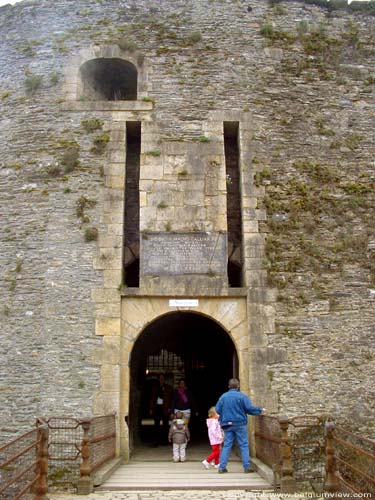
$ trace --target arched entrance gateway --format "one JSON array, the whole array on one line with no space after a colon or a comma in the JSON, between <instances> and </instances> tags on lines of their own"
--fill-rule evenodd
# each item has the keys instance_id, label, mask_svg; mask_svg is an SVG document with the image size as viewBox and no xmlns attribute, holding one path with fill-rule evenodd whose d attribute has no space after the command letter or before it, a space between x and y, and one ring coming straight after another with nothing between
<instances>
[{"instance_id":1,"label":"arched entrance gateway","mask_svg":"<svg viewBox=\"0 0 375 500\"><path fill-rule=\"evenodd\" d=\"M168 383L176 387L179 378L185 378L188 386L193 393L199 415L191 420L192 440L199 442L203 437L207 442L207 431L205 423L208 408L216 403L218 398L227 388L228 379L237 375L241 383L241 389L252 396L256 396L250 388L255 389L257 384L252 383L252 373L250 360L251 352L246 297L239 292L237 296L209 297L200 297L193 300L180 299L176 300L161 296L123 296L121 311L121 338L118 353L112 353L120 362L120 394L119 409L120 453L126 461L138 446L151 441L152 421L149 412L149 400L151 388L159 373L165 373ZM193 303L193 307L178 307L182 303Z\"/></svg>"},{"instance_id":2,"label":"arched entrance gateway","mask_svg":"<svg viewBox=\"0 0 375 500\"><path fill-rule=\"evenodd\" d=\"M135 342L130 359L130 390L129 413L129 442L131 449L141 443L146 443L152 440L152 421L149 414L150 393L159 373L164 373L169 384L176 388L179 379L184 378L195 399L197 416L193 415L190 424L193 444L201 438L207 438L207 431L205 423L208 408L216 403L219 396L226 390L228 379L238 375L238 359L234 343L223 327L210 318L193 312L177 311L159 317L146 327Z\"/></svg>"}]
</instances>

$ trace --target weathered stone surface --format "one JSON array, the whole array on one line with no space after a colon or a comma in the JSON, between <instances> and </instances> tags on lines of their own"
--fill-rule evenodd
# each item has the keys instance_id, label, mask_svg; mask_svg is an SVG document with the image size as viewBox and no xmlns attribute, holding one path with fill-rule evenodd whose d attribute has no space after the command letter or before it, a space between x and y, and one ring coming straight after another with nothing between
<instances>
[{"instance_id":1,"label":"weathered stone surface","mask_svg":"<svg viewBox=\"0 0 375 500\"><path fill-rule=\"evenodd\" d=\"M253 2L251 13L242 2L183 1L154 3L155 17L150 15L150 1L139 0L132 7L126 2L78 2L37 0L0 8L1 153L0 168L0 275L1 353L3 370L0 387L1 433L5 438L28 425L33 415L102 413L119 407L118 386L97 392L106 377L100 366L114 363L114 348L106 344L125 330L132 344L140 331L127 320L125 311L119 317L124 197L125 121L142 121L141 229L152 232L226 231L226 185L222 129L223 121L240 121L241 182L244 229L245 284L248 288L248 331L236 337L236 347L244 353L241 375L255 381L254 394L282 413L326 412L359 426L357 430L374 434L374 305L373 237L374 147L373 43L374 17L342 11L339 15L299 1L282 3L274 9L266 0ZM80 64L97 57L120 57L137 65L139 73L138 101L83 101ZM187 277L175 276L140 277L143 294L210 295L228 293L226 276ZM79 145L79 164L67 172L61 160L69 142ZM103 155L92 152L95 137L106 133L111 138ZM278 355L250 356L249 345L287 354L287 360ZM126 36L139 47L135 52L121 51L117 43L127 29ZM102 129L88 132L81 122L96 118L103 123ZM84 234L89 225L98 229L98 241L85 242ZM275 28L272 40L261 35L260 29L269 23ZM203 37L198 43L187 45L189 35L198 30ZM77 215L77 201L84 196L87 200L83 215ZM301 36L301 21L307 23L311 39ZM37 75L42 77L39 87L27 92L26 85L35 85ZM121 355L129 358L129 347Z\"/></svg>"}]
</instances>

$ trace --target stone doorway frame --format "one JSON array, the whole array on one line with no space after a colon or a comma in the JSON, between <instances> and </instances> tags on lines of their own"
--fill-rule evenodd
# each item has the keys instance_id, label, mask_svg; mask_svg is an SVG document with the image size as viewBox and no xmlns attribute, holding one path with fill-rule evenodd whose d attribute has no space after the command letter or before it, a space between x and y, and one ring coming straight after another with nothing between
<instances>
[{"instance_id":1,"label":"stone doorway frame","mask_svg":"<svg viewBox=\"0 0 375 500\"><path fill-rule=\"evenodd\" d=\"M205 316L215 322L230 336L236 350L238 359L239 378L241 383L241 390L248 394L250 385L249 354L250 344L249 327L246 297L199 297L197 307L172 307L168 304L171 297L162 296L148 296L146 297L123 297L121 307L120 365L119 442L120 453L126 462L130 459L129 430L125 419L129 414L130 392L130 373L131 353L136 341L145 329L149 325L160 317L175 311L191 312L200 315Z\"/></svg>"}]
</instances>

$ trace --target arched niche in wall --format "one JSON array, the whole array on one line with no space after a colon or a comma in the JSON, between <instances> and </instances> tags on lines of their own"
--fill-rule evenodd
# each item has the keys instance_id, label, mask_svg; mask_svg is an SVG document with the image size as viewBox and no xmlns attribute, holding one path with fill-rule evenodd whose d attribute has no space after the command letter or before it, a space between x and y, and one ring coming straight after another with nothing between
<instances>
[{"instance_id":1,"label":"arched niche in wall","mask_svg":"<svg viewBox=\"0 0 375 500\"><path fill-rule=\"evenodd\" d=\"M104 57L99 57L86 62L81 66L79 71L81 82L78 99L82 98L93 101L102 101L137 100L138 71L134 64L128 61L118 58L112 57L108 58Z\"/></svg>"}]
</instances>

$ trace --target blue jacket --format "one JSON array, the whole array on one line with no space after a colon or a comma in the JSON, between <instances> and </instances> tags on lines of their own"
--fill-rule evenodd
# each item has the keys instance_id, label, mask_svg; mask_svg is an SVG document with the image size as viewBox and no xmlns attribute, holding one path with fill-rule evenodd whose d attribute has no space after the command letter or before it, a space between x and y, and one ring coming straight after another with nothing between
<instances>
[{"instance_id":1,"label":"blue jacket","mask_svg":"<svg viewBox=\"0 0 375 500\"><path fill-rule=\"evenodd\" d=\"M261 415L263 408L254 406L249 398L241 392L235 389L229 389L229 391L223 394L219 399L215 407L216 411L219 415L219 420L222 427L227 427L231 425L238 425L247 424L247 415Z\"/></svg>"}]
</instances>

